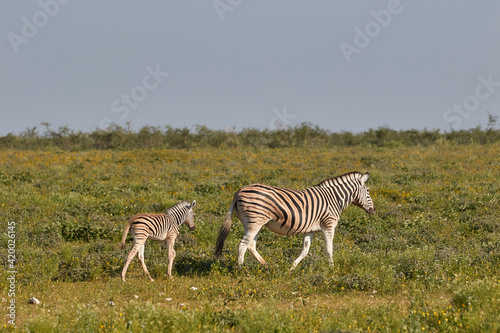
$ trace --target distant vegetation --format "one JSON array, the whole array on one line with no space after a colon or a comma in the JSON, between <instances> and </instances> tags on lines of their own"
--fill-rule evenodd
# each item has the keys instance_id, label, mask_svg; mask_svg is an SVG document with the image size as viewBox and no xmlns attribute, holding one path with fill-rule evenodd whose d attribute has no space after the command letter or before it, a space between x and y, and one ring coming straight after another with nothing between
<instances>
[{"instance_id":1,"label":"distant vegetation","mask_svg":"<svg viewBox=\"0 0 500 333\"><path fill-rule=\"evenodd\" d=\"M468 130L453 130L445 132L438 130L394 130L387 127L382 127L359 133L344 132L336 133L323 129L316 125L305 123L286 129L272 130L244 129L239 131L212 130L204 126L198 126L194 131L187 128L158 127L146 126L138 131L117 125L112 125L107 129L97 129L91 132L74 131L65 126L56 130L52 129L48 123L42 123L42 132L36 126L19 134L10 133L0 138L0 149L43 150L57 149L75 151L119 149L120 150L157 148L180 149L203 148L209 147L222 148L250 147L255 148L345 147L360 146L386 147L409 146L429 146L439 144L484 144L500 142L500 129L495 128L497 117L490 115L490 120L487 126L483 127L479 126Z\"/></svg>"}]
</instances>

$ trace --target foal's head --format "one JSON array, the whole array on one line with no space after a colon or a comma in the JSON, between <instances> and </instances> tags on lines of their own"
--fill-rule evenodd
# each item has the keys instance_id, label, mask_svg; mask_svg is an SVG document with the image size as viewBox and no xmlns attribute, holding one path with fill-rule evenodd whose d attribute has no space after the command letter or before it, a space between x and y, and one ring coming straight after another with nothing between
<instances>
[{"instance_id":1,"label":"foal's head","mask_svg":"<svg viewBox=\"0 0 500 333\"><path fill-rule=\"evenodd\" d=\"M188 210L187 211L185 215L185 218L183 222L184 223L188 226L191 231L195 230L194 215L194 213L193 208L194 208L196 204L196 200L194 200L190 205L189 203L184 207Z\"/></svg>"}]
</instances>

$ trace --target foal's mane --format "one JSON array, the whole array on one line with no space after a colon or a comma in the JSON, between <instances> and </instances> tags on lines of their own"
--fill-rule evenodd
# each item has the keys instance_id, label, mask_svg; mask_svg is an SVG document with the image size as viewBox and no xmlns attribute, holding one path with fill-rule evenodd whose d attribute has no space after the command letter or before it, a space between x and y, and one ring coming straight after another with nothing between
<instances>
[{"instance_id":1,"label":"foal's mane","mask_svg":"<svg viewBox=\"0 0 500 333\"><path fill-rule=\"evenodd\" d=\"M183 200L185 201L180 201L174 205L169 208L165 211L167 215L171 215L171 214L180 210L184 208L185 206L189 206L191 202Z\"/></svg>"}]
</instances>

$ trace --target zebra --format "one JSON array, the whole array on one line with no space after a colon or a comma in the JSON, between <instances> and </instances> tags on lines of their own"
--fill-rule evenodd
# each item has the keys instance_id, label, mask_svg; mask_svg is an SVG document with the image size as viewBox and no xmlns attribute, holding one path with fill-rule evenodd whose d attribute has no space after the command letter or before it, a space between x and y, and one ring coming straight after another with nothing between
<instances>
[{"instance_id":1,"label":"zebra","mask_svg":"<svg viewBox=\"0 0 500 333\"><path fill-rule=\"evenodd\" d=\"M332 256L334 232L342 212L350 203L362 208L369 214L373 214L376 210L373 202L369 194L369 189L365 184L369 177L369 173L350 172L333 178L323 180L318 184L309 188L294 190L259 184L254 184L245 186L235 193L224 222L219 231L215 249L216 258L221 256L225 240L230 232L233 212L242 223L244 228L244 234L238 248L238 265L243 265L245 252L247 248L262 265L267 263L256 250L256 244L258 233L264 225L276 234L289 236L303 234L303 246L301 254L293 263L289 271L290 273L308 253L313 237L317 233L322 232L325 239L326 250L330 264L334 265Z\"/></svg>"},{"instance_id":2,"label":"zebra","mask_svg":"<svg viewBox=\"0 0 500 333\"><path fill-rule=\"evenodd\" d=\"M165 213L155 214L140 213L131 217L124 229L121 244L121 249L124 250L125 246L126 237L130 229L134 241L134 245L127 257L121 276L122 281L125 282L125 275L128 267L137 252L145 274L149 277L149 281L154 281L147 269L144 260L144 256L145 242L149 239L163 241L168 249L168 276L172 279L172 266L176 253L174 249L175 240L179 233L179 226L185 222L191 231L195 229L193 208L196 204L196 201L191 202L187 201L181 201L167 209Z\"/></svg>"}]
</instances>

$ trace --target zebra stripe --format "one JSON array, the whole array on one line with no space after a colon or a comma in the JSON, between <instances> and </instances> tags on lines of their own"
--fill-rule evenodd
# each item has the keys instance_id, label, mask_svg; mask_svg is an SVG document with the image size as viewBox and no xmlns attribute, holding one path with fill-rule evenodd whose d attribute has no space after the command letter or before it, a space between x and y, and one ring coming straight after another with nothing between
<instances>
[{"instance_id":1,"label":"zebra stripe","mask_svg":"<svg viewBox=\"0 0 500 333\"><path fill-rule=\"evenodd\" d=\"M179 233L179 228L181 224L186 223L191 231L195 229L193 208L196 204L196 201L191 202L187 201L182 201L166 210L166 213L156 214L139 213L131 217L124 230L121 243L121 250L125 248L126 237L130 229L134 242L134 246L128 255L123 269L121 275L122 280L125 281L125 275L129 265L137 252L138 256L144 271L151 281L154 281L150 275L144 261L144 254L145 244L148 239L163 241L168 248L168 276L172 277L171 273L173 262L175 255L174 246L175 240Z\"/></svg>"},{"instance_id":2,"label":"zebra stripe","mask_svg":"<svg viewBox=\"0 0 500 333\"><path fill-rule=\"evenodd\" d=\"M244 261L244 256L247 249L264 265L265 261L256 250L256 242L259 231L264 225L274 232L281 235L304 235L302 254L293 263L291 270L307 255L314 233L323 232L329 261L333 264L332 254L334 232L342 212L351 202L371 214L375 212L375 207L369 194L369 190L365 183L369 177L369 173L352 172L340 176L324 180L313 187L302 189L288 189L260 184L254 184L243 187L235 195L225 220L219 231L215 252L216 256L221 256L225 240L229 234L233 213L242 222L245 232L238 249L238 262L241 266Z\"/></svg>"}]
</instances>

